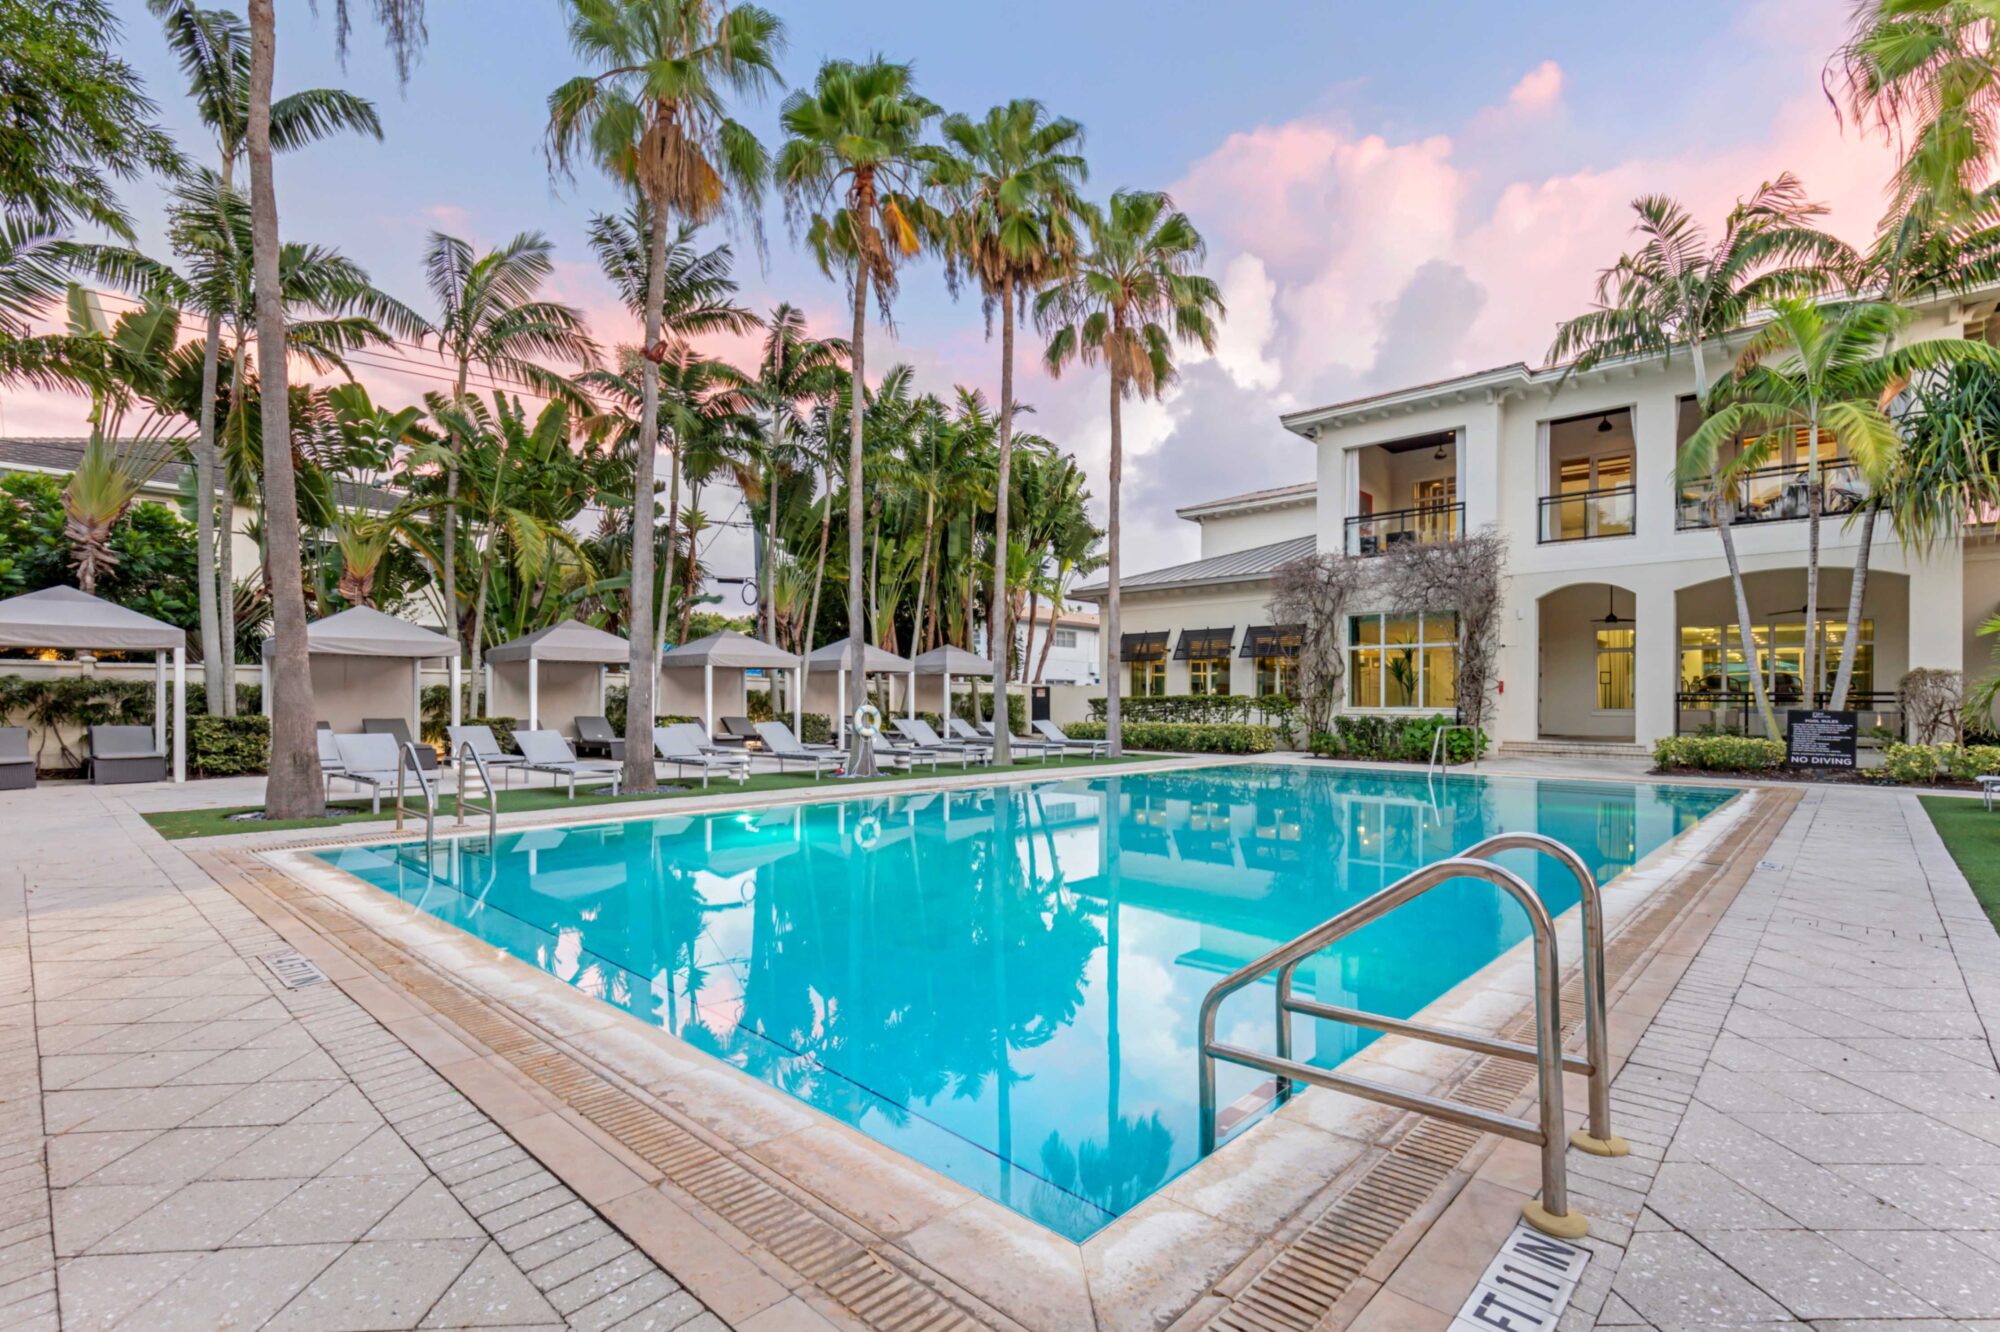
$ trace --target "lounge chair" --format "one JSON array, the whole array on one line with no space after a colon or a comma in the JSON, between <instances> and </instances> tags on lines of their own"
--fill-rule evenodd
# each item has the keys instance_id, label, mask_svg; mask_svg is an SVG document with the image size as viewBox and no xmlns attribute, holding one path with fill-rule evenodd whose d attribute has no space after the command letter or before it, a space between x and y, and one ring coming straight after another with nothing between
<instances>
[{"instance_id":1,"label":"lounge chair","mask_svg":"<svg viewBox=\"0 0 2000 1332\"><path fill-rule=\"evenodd\" d=\"M726 716L721 719L722 733L712 738L712 743L747 747L760 741L756 725L749 718L741 716Z\"/></svg>"},{"instance_id":2,"label":"lounge chair","mask_svg":"<svg viewBox=\"0 0 2000 1332\"><path fill-rule=\"evenodd\" d=\"M1033 725L1038 735L1051 742L1063 746L1064 750L1081 749L1094 758L1102 755L1108 751L1108 741L1103 740L1075 739L1069 738L1053 720L1036 720Z\"/></svg>"},{"instance_id":3,"label":"lounge chair","mask_svg":"<svg viewBox=\"0 0 2000 1332\"><path fill-rule=\"evenodd\" d=\"M456 762L462 747L468 743L489 772L499 771L503 789L510 771L523 765L524 760L518 755L508 754L503 750L488 725L462 725L447 727L451 746L451 759Z\"/></svg>"},{"instance_id":4,"label":"lounge chair","mask_svg":"<svg viewBox=\"0 0 2000 1332\"><path fill-rule=\"evenodd\" d=\"M971 761L981 755L964 748L948 746L932 747L917 744L906 736L894 731L884 731L876 737L876 753L878 760L915 772L916 764L928 761L934 774L942 760L956 760L962 768L968 767Z\"/></svg>"},{"instance_id":5,"label":"lounge chair","mask_svg":"<svg viewBox=\"0 0 2000 1332\"><path fill-rule=\"evenodd\" d=\"M376 718L362 720L362 734L381 734L391 736L399 747L414 742L408 725L402 718ZM415 744L416 753L424 771L434 771L438 763L435 748L426 744Z\"/></svg>"},{"instance_id":6,"label":"lounge chair","mask_svg":"<svg viewBox=\"0 0 2000 1332\"><path fill-rule=\"evenodd\" d=\"M338 780L369 788L372 813L380 813L383 789L393 790L397 781L401 748L392 736L382 732L331 735L337 753L338 770L326 773L327 789L330 798L333 782ZM412 785L421 788L427 779L418 771L407 779Z\"/></svg>"},{"instance_id":7,"label":"lounge chair","mask_svg":"<svg viewBox=\"0 0 2000 1332\"><path fill-rule=\"evenodd\" d=\"M612 796L618 795L623 769L622 762L578 759L566 740L554 731L515 731L514 738L524 760L521 766L524 772L544 772L567 779L569 798L574 799L579 779L586 784L610 784Z\"/></svg>"},{"instance_id":8,"label":"lounge chair","mask_svg":"<svg viewBox=\"0 0 2000 1332\"><path fill-rule=\"evenodd\" d=\"M620 761L624 756L624 740L612 727L607 717L600 716L578 716L574 719L577 737L574 747L577 755L598 755Z\"/></svg>"},{"instance_id":9,"label":"lounge chair","mask_svg":"<svg viewBox=\"0 0 2000 1332\"><path fill-rule=\"evenodd\" d=\"M733 776L740 782L748 780L750 756L743 752L726 753L704 752L703 746L678 725L654 727L654 742L657 761L674 764L677 776L684 768L693 767L701 773L703 787L707 788L710 774L717 771ZM699 727L690 727L697 737L701 734Z\"/></svg>"},{"instance_id":10,"label":"lounge chair","mask_svg":"<svg viewBox=\"0 0 2000 1332\"><path fill-rule=\"evenodd\" d=\"M781 774L793 763L811 765L816 781L830 768L837 774L841 769L845 755L825 749L811 749L801 744L783 722L756 723L756 737L762 747L761 756L777 760Z\"/></svg>"},{"instance_id":11,"label":"lounge chair","mask_svg":"<svg viewBox=\"0 0 2000 1332\"><path fill-rule=\"evenodd\" d=\"M991 762L991 746L986 742L971 743L961 740L945 740L926 721L914 718L897 718L894 722L895 728L907 741L921 749L960 753L970 761Z\"/></svg>"},{"instance_id":12,"label":"lounge chair","mask_svg":"<svg viewBox=\"0 0 2000 1332\"><path fill-rule=\"evenodd\" d=\"M36 785L36 762L29 749L27 728L0 728L0 790L31 789Z\"/></svg>"},{"instance_id":13,"label":"lounge chair","mask_svg":"<svg viewBox=\"0 0 2000 1332\"><path fill-rule=\"evenodd\" d=\"M159 750L153 727L141 725L96 725L87 728L91 753L88 763L90 781L96 785L137 783L168 780L168 758Z\"/></svg>"},{"instance_id":14,"label":"lounge chair","mask_svg":"<svg viewBox=\"0 0 2000 1332\"><path fill-rule=\"evenodd\" d=\"M979 722L976 727L965 719L953 718L950 724L954 736L990 745L995 743L993 723L989 722ZM1059 755L1063 752L1062 746L1048 741L1010 734L1009 742L1012 749L1039 754L1042 762L1046 763L1052 752Z\"/></svg>"}]
</instances>

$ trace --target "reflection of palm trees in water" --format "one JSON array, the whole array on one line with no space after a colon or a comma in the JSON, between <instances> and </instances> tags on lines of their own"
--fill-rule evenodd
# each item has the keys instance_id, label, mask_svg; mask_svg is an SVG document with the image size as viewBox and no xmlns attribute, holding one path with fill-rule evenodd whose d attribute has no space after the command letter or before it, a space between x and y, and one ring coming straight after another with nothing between
<instances>
[{"instance_id":1,"label":"reflection of palm trees in water","mask_svg":"<svg viewBox=\"0 0 2000 1332\"><path fill-rule=\"evenodd\" d=\"M1173 1136L1157 1113L1145 1118L1119 1117L1111 1121L1106 1139L1087 1138L1073 1149L1052 1131L1040 1146L1041 1179L1037 1183L1031 1212L1064 1234L1084 1235L1145 1199L1164 1181L1172 1160Z\"/></svg>"}]
</instances>

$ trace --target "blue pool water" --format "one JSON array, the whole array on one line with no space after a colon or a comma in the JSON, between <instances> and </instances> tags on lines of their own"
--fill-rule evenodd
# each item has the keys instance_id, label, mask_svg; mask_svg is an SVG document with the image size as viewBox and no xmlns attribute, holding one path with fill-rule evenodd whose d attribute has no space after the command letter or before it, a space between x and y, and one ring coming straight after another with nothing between
<instances>
[{"instance_id":1,"label":"blue pool water","mask_svg":"<svg viewBox=\"0 0 2000 1332\"><path fill-rule=\"evenodd\" d=\"M421 847L350 848L324 854L333 864L728 1062L1057 1231L1080 1240L1147 1196L1197 1158L1195 1019L1202 996L1219 976L1422 865L1500 831L1540 831L1575 847L1603 882L1720 806L1732 792L1703 788L1457 776L1433 785L1424 775L1270 765L1036 783L532 831L440 846L428 867ZM1299 972L1301 993L1407 1017L1525 936L1525 918L1489 884L1460 879L1355 934ZM1269 993L1253 986L1225 1006L1217 1031L1252 1048L1270 1049ZM1300 1057L1336 1064L1367 1042L1354 1028L1299 1019L1294 1046ZM1574 880L1532 855L1502 857L1538 888L1553 913L1575 905ZM1218 1092L1224 1106L1256 1087L1259 1075L1225 1064Z\"/></svg>"}]
</instances>

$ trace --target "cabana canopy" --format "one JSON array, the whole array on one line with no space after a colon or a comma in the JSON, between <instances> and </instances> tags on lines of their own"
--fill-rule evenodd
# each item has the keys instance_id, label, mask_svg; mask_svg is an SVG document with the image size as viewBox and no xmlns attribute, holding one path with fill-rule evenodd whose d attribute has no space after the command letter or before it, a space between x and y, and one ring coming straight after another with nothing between
<instances>
[{"instance_id":1,"label":"cabana canopy","mask_svg":"<svg viewBox=\"0 0 2000 1332\"><path fill-rule=\"evenodd\" d=\"M839 742L845 744L849 716L847 679L851 653L851 640L841 639L828 644L810 653L808 660L812 667L834 669L837 674L837 698L834 724ZM863 644L862 674L914 675L913 662L873 644ZM912 677L908 704L914 716L914 681ZM858 691L865 697L865 690Z\"/></svg>"},{"instance_id":2,"label":"cabana canopy","mask_svg":"<svg viewBox=\"0 0 2000 1332\"><path fill-rule=\"evenodd\" d=\"M0 647L162 652L186 647L185 630L70 587L56 586L0 601Z\"/></svg>"},{"instance_id":3,"label":"cabana canopy","mask_svg":"<svg viewBox=\"0 0 2000 1332\"><path fill-rule=\"evenodd\" d=\"M152 652L155 665L155 740L163 753L168 745L166 655L171 654L173 669L172 779L177 783L185 781L185 632L174 626L71 587L57 586L0 601L0 647Z\"/></svg>"},{"instance_id":4,"label":"cabana canopy","mask_svg":"<svg viewBox=\"0 0 2000 1332\"><path fill-rule=\"evenodd\" d=\"M532 730L541 726L541 704L544 691L544 666L554 668L549 690L558 709L567 704L578 712L594 706L600 716L605 708L604 674L607 667L629 663L630 646L628 640L569 618L488 650L484 655L489 715L495 707L495 667L525 666L525 685L529 725ZM501 677L511 690L518 690L518 677ZM518 701L518 693L510 694L510 703Z\"/></svg>"},{"instance_id":5,"label":"cabana canopy","mask_svg":"<svg viewBox=\"0 0 2000 1332\"><path fill-rule=\"evenodd\" d=\"M793 730L801 730L802 694L798 679L802 659L772 645L735 631L724 630L665 651L659 660L663 669L702 669L703 675L704 720L711 736L715 730L714 675L717 670L788 670L792 672Z\"/></svg>"},{"instance_id":6,"label":"cabana canopy","mask_svg":"<svg viewBox=\"0 0 2000 1332\"><path fill-rule=\"evenodd\" d=\"M567 619L488 650L483 658L490 664L533 660L615 665L627 664L629 658L629 644L625 638Z\"/></svg>"},{"instance_id":7,"label":"cabana canopy","mask_svg":"<svg viewBox=\"0 0 2000 1332\"><path fill-rule=\"evenodd\" d=\"M941 718L949 718L951 714L951 681L955 677L991 678L994 673L993 662L956 646L944 645L921 654L911 663L910 714L915 717L915 677L921 675L941 677Z\"/></svg>"},{"instance_id":8,"label":"cabana canopy","mask_svg":"<svg viewBox=\"0 0 2000 1332\"><path fill-rule=\"evenodd\" d=\"M718 668L745 669L795 669L801 664L798 657L772 645L732 630L724 630L668 650L662 654L662 666L673 669L711 666Z\"/></svg>"},{"instance_id":9,"label":"cabana canopy","mask_svg":"<svg viewBox=\"0 0 2000 1332\"><path fill-rule=\"evenodd\" d=\"M459 672L460 646L453 638L368 607L356 606L310 623L306 630L308 657L339 657L407 660L410 664L410 704L407 716L413 735L421 726L421 661L429 659L448 658L450 667L450 723L459 724L462 708ZM357 664L331 692L345 692L375 705L385 681L371 677ZM269 675L276 639L268 637L263 644L264 706L267 716L272 700ZM327 684L316 678L314 684L316 700L328 691Z\"/></svg>"}]
</instances>

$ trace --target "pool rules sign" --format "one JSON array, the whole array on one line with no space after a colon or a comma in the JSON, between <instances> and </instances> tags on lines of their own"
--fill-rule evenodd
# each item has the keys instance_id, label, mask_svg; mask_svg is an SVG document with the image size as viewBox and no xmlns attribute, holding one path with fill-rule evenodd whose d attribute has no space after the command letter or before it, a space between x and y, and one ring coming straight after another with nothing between
<instances>
[{"instance_id":1,"label":"pool rules sign","mask_svg":"<svg viewBox=\"0 0 2000 1332\"><path fill-rule=\"evenodd\" d=\"M1854 711L1804 710L1794 709L1787 712L1787 764L1794 768L1812 770L1855 769L1857 762L1857 719Z\"/></svg>"}]
</instances>

